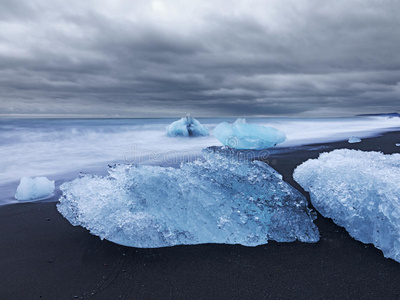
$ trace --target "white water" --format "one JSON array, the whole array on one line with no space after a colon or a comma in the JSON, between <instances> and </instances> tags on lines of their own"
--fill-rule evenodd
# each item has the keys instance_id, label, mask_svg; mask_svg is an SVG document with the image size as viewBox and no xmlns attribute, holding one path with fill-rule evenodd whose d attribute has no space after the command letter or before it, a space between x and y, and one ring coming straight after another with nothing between
<instances>
[{"instance_id":1,"label":"white water","mask_svg":"<svg viewBox=\"0 0 400 300\"><path fill-rule=\"evenodd\" d=\"M4 200L0 200L0 204L11 203L20 178L26 176L33 177L46 175L49 179L61 181L77 177L79 171L101 173L105 172L107 164L120 163L174 164L191 158L200 153L201 149L221 143L214 136L191 138L175 138L167 137L165 131L166 126L175 120L168 119L11 119L0 119L0 191ZM400 128L400 118L372 117L357 117L355 118L320 119L270 118L250 118L246 122L274 127L286 133L288 141L278 146L285 147L314 143L347 140L352 134L363 138L375 135L382 132ZM211 130L222 121L232 122L236 119L228 119L198 119Z\"/></svg>"}]
</instances>

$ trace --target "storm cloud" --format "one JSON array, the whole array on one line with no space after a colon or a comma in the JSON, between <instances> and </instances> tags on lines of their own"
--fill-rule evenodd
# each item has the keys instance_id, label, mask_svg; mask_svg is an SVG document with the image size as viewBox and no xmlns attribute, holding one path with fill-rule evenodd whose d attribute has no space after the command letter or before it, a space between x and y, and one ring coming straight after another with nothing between
<instances>
[{"instance_id":1,"label":"storm cloud","mask_svg":"<svg viewBox=\"0 0 400 300\"><path fill-rule=\"evenodd\" d=\"M191 112L197 116L241 116L272 115L331 116L400 111L400 3L396 0L330 1L306 0L186 1L180 0L136 1L86 1L0 0L0 114L69 114L73 115L100 114L114 116L147 117L176 116Z\"/></svg>"}]
</instances>

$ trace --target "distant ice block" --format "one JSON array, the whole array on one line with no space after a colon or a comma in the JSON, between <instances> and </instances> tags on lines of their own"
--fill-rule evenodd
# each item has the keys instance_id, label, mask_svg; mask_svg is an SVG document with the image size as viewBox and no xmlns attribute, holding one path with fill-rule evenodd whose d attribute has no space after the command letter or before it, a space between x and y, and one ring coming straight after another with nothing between
<instances>
[{"instance_id":1,"label":"distant ice block","mask_svg":"<svg viewBox=\"0 0 400 300\"><path fill-rule=\"evenodd\" d=\"M349 138L348 143L360 143L362 141L359 137L353 136Z\"/></svg>"},{"instance_id":2,"label":"distant ice block","mask_svg":"<svg viewBox=\"0 0 400 300\"><path fill-rule=\"evenodd\" d=\"M129 246L150 248L186 244L216 243L239 244L250 246L265 244L269 240L288 242L299 240L305 242L317 242L319 238L318 229L314 224L304 196L277 176L275 171L263 162L242 160L236 157L207 150L204 154L204 159L185 164L178 169L153 166L137 166L117 165L109 170L109 175L105 177L85 175L70 182L66 182L60 188L63 194L57 207L59 211L71 224L84 226L93 234L116 243Z\"/></svg>"},{"instance_id":3,"label":"distant ice block","mask_svg":"<svg viewBox=\"0 0 400 300\"><path fill-rule=\"evenodd\" d=\"M287 139L284 133L274 128L251 124L246 124L245 119L239 118L232 126L226 122L223 122L216 126L212 133L223 145L237 149L249 149L260 150L269 148L284 142Z\"/></svg>"},{"instance_id":4,"label":"distant ice block","mask_svg":"<svg viewBox=\"0 0 400 300\"><path fill-rule=\"evenodd\" d=\"M55 185L54 181L51 181L45 177L37 177L33 178L27 177L23 177L20 182L18 186L16 191L15 198L20 201L24 201L39 200L51 197L55 189Z\"/></svg>"},{"instance_id":5,"label":"distant ice block","mask_svg":"<svg viewBox=\"0 0 400 300\"><path fill-rule=\"evenodd\" d=\"M294 172L294 178L304 189L310 193L312 204L323 216L331 218L340 226L345 227L351 236L364 243L371 243L381 250L385 256L400 262L400 154L386 155L379 152L366 152L354 150L343 149L321 154L318 159L311 159L297 167Z\"/></svg>"},{"instance_id":6,"label":"distant ice block","mask_svg":"<svg viewBox=\"0 0 400 300\"><path fill-rule=\"evenodd\" d=\"M400 143L398 143L394 144L398 147L400 147Z\"/></svg>"},{"instance_id":7,"label":"distant ice block","mask_svg":"<svg viewBox=\"0 0 400 300\"><path fill-rule=\"evenodd\" d=\"M174 122L168 126L167 127L167 135L171 137L180 136L205 136L209 135L209 131L208 128L203 125L189 114L187 116L179 120Z\"/></svg>"}]
</instances>

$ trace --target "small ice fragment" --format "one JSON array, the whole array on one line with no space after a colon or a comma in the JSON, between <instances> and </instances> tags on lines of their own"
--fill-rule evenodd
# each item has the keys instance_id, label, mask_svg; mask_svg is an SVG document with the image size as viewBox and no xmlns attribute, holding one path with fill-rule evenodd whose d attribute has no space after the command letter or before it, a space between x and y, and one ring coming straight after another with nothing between
<instances>
[{"instance_id":1,"label":"small ice fragment","mask_svg":"<svg viewBox=\"0 0 400 300\"><path fill-rule=\"evenodd\" d=\"M43 199L50 197L54 193L55 185L54 181L50 181L47 177L37 177L33 178L27 177L23 177L18 185L15 197L17 200L22 201L38 200Z\"/></svg>"},{"instance_id":2,"label":"small ice fragment","mask_svg":"<svg viewBox=\"0 0 400 300\"><path fill-rule=\"evenodd\" d=\"M353 136L349 138L348 143L360 143L361 141L361 139L359 137Z\"/></svg>"},{"instance_id":3,"label":"small ice fragment","mask_svg":"<svg viewBox=\"0 0 400 300\"><path fill-rule=\"evenodd\" d=\"M197 120L194 118L189 114L183 118L170 124L167 128L167 135L171 137L180 136L205 136L209 135L209 130Z\"/></svg>"},{"instance_id":4,"label":"small ice fragment","mask_svg":"<svg viewBox=\"0 0 400 300\"><path fill-rule=\"evenodd\" d=\"M398 143L394 144L398 147L400 147L400 143Z\"/></svg>"},{"instance_id":5,"label":"small ice fragment","mask_svg":"<svg viewBox=\"0 0 400 300\"><path fill-rule=\"evenodd\" d=\"M231 125L226 122L223 122L216 126L212 133L223 145L237 149L245 149L260 150L269 148L284 142L286 139L286 135L282 132L274 128L253 124L246 124L245 119L239 118Z\"/></svg>"}]
</instances>

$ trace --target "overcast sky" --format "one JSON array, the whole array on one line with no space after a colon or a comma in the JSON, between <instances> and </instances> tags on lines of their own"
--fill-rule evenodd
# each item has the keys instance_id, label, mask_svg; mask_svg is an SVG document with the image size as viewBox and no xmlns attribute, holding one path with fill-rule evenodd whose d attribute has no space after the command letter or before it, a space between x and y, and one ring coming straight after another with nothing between
<instances>
[{"instance_id":1,"label":"overcast sky","mask_svg":"<svg viewBox=\"0 0 400 300\"><path fill-rule=\"evenodd\" d=\"M104 114L137 117L179 116L190 112L195 116L251 116L262 115L335 116L400 111L400 0L266 0L262 1L170 0L145 1L139 0L61 0L0 0L0 114Z\"/></svg>"}]
</instances>

